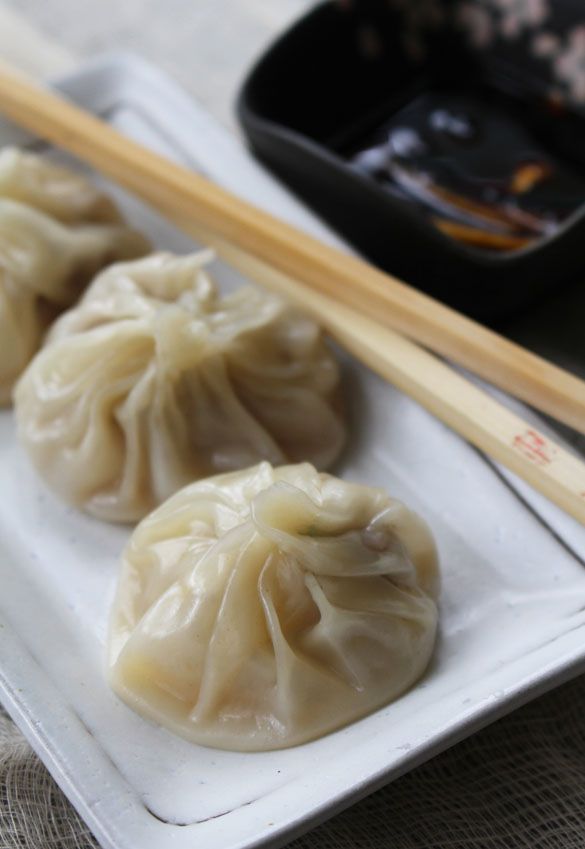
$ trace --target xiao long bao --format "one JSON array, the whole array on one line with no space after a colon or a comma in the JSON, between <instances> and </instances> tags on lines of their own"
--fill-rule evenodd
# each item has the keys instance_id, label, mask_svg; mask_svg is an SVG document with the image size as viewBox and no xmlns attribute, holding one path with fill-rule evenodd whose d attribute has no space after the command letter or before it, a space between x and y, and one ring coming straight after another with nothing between
<instances>
[{"instance_id":1,"label":"xiao long bao","mask_svg":"<svg viewBox=\"0 0 585 849\"><path fill-rule=\"evenodd\" d=\"M422 675L434 647L437 622L438 567L434 541L423 520L382 490L350 483L316 471L309 463L275 468L263 462L253 468L196 482L175 495L137 526L126 549L110 625L109 671L112 687L134 710L192 741L208 746L245 751L277 749L309 741L356 719L398 697Z\"/></svg>"},{"instance_id":2,"label":"xiao long bao","mask_svg":"<svg viewBox=\"0 0 585 849\"><path fill-rule=\"evenodd\" d=\"M243 468L264 459L276 464L307 459L323 469L338 457L346 432L338 412L339 369L317 325L278 298L248 286L222 298L203 268L211 254L204 252L183 258L160 252L140 261L113 266L95 279L79 303L54 324L45 348L37 354L15 389L15 406L20 437L41 476L67 501L100 518L113 521L136 521L186 484L214 473Z\"/></svg>"},{"instance_id":3,"label":"xiao long bao","mask_svg":"<svg viewBox=\"0 0 585 849\"><path fill-rule=\"evenodd\" d=\"M138 257L147 252L148 244L144 238L127 227L112 202L82 177L33 155L6 147L0 153L0 405L10 404L13 385L40 345L44 332L57 314L74 303L91 277L110 262Z\"/></svg>"}]
</instances>

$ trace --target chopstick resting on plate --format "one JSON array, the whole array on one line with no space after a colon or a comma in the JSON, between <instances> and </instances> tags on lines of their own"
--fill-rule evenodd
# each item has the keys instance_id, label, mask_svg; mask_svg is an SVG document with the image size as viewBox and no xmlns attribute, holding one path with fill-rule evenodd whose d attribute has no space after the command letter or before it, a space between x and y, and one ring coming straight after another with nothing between
<instances>
[{"instance_id":1,"label":"chopstick resting on plate","mask_svg":"<svg viewBox=\"0 0 585 849\"><path fill-rule=\"evenodd\" d=\"M428 352L390 328L395 329L463 365L489 381L585 433L585 383L359 259L325 245L266 214L204 179L131 141L103 122L15 73L0 67L0 110L17 123L69 151L158 209L187 233L205 238L233 265L261 283L285 294L316 317L347 349L368 366L406 392L469 441L512 470L585 525L585 464L522 420Z\"/></svg>"},{"instance_id":2,"label":"chopstick resting on plate","mask_svg":"<svg viewBox=\"0 0 585 849\"><path fill-rule=\"evenodd\" d=\"M575 429L585 434L585 382L358 258L327 245L264 212L196 174L130 140L99 119L0 63L0 110L13 121L70 152L139 197L179 224L195 220L204 229L282 272L343 303L461 365L500 388Z\"/></svg>"},{"instance_id":3,"label":"chopstick resting on plate","mask_svg":"<svg viewBox=\"0 0 585 849\"><path fill-rule=\"evenodd\" d=\"M580 522L585 525L585 463L508 409L454 370L449 365L403 336L308 288L230 244L216 240L215 248L220 256L251 279L285 296L314 317L341 344L360 361L411 397L471 443L508 468ZM190 228L194 236L209 241L209 235L197 228Z\"/></svg>"}]
</instances>

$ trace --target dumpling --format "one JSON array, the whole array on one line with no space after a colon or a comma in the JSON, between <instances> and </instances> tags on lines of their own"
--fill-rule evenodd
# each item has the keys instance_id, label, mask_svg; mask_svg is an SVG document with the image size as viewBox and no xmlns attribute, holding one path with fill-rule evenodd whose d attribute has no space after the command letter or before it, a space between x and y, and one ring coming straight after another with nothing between
<instances>
[{"instance_id":1,"label":"dumpling","mask_svg":"<svg viewBox=\"0 0 585 849\"><path fill-rule=\"evenodd\" d=\"M434 541L424 521L380 489L347 483L304 464L273 468L266 462L244 471L216 476L182 489L137 526L126 549L110 623L109 644L109 675L112 688L133 709L192 741L208 746L245 751L284 748L314 739L388 703L409 688L423 673L433 650L437 625L438 566Z\"/></svg>"},{"instance_id":2,"label":"dumpling","mask_svg":"<svg viewBox=\"0 0 585 849\"><path fill-rule=\"evenodd\" d=\"M124 224L123 219L114 202L81 175L53 163L45 158L10 147L5 147L0 152L0 197L13 200L36 209L63 223L75 225L81 222L93 223Z\"/></svg>"},{"instance_id":3,"label":"dumpling","mask_svg":"<svg viewBox=\"0 0 585 849\"><path fill-rule=\"evenodd\" d=\"M9 404L14 383L41 344L43 333L55 315L75 301L84 285L100 268L117 259L130 258L145 252L146 244L140 237L120 225L81 225L75 228L67 227L27 206L0 198L0 331L1 347L0 368L0 404Z\"/></svg>"},{"instance_id":4,"label":"dumpling","mask_svg":"<svg viewBox=\"0 0 585 849\"><path fill-rule=\"evenodd\" d=\"M276 464L307 459L323 469L338 456L346 434L337 407L339 369L317 325L278 298L247 287L222 298L202 267L211 257L206 251L185 258L161 253L136 262L111 267L94 280L77 306L64 315L53 325L46 347L35 357L15 390L15 408L21 439L41 476L66 500L101 518L114 521L137 521L178 489L197 479L219 472L243 468L264 459Z\"/></svg>"},{"instance_id":5,"label":"dumpling","mask_svg":"<svg viewBox=\"0 0 585 849\"><path fill-rule=\"evenodd\" d=\"M14 383L40 345L43 334L54 316L74 302L89 279L109 262L141 256L149 249L145 239L125 226L114 204L81 177L16 149L7 148L0 152L0 405L9 404Z\"/></svg>"}]
</instances>

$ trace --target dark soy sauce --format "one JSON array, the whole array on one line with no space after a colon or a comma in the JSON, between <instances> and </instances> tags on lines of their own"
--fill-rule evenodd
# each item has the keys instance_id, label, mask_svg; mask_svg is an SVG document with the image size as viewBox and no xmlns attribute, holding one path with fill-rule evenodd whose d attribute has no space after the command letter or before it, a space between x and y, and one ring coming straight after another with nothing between
<instances>
[{"instance_id":1,"label":"dark soy sauce","mask_svg":"<svg viewBox=\"0 0 585 849\"><path fill-rule=\"evenodd\" d=\"M573 164L547 144L540 128L546 130L547 122L554 122L556 135L562 134L563 115L555 112L551 103L532 122L525 104L494 90L479 87L471 91L449 88L424 91L416 95L386 120L362 135L342 152L354 168L430 218L436 227L449 236L472 247L493 251L520 250L552 234L585 201L585 169Z\"/></svg>"}]
</instances>

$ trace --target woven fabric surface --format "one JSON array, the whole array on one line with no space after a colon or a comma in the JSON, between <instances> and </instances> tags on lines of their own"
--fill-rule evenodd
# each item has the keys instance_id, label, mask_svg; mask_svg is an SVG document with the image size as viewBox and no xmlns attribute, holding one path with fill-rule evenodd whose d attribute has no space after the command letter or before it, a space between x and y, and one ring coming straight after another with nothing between
<instances>
[{"instance_id":1,"label":"woven fabric surface","mask_svg":"<svg viewBox=\"0 0 585 849\"><path fill-rule=\"evenodd\" d=\"M580 678L529 704L420 767L293 842L293 849L579 849L585 846L585 718L582 706L585 700L585 677ZM9 718L0 713L0 849L87 849L97 846L90 833Z\"/></svg>"}]
</instances>

